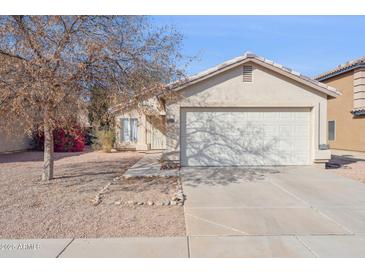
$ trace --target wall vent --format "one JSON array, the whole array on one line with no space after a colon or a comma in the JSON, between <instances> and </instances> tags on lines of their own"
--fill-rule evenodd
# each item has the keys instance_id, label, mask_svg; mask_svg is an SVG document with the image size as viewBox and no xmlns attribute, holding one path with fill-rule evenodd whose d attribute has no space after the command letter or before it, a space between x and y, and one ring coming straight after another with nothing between
<instances>
[{"instance_id":1,"label":"wall vent","mask_svg":"<svg viewBox=\"0 0 365 274\"><path fill-rule=\"evenodd\" d=\"M243 66L243 82L252 82L252 77L253 67L250 65L246 65L248 66Z\"/></svg>"}]
</instances>

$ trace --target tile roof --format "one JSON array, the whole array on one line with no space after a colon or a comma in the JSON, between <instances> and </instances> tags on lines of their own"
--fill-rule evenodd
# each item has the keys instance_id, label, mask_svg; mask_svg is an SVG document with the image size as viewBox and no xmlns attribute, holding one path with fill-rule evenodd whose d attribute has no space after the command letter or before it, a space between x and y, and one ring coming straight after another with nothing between
<instances>
[{"instance_id":1,"label":"tile roof","mask_svg":"<svg viewBox=\"0 0 365 274\"><path fill-rule=\"evenodd\" d=\"M323 80L332 77L359 67L365 67L365 57L361 57L361 58L355 60L349 61L345 63L340 65L334 69L333 69L315 77L316 80Z\"/></svg>"},{"instance_id":2,"label":"tile roof","mask_svg":"<svg viewBox=\"0 0 365 274\"><path fill-rule=\"evenodd\" d=\"M247 51L244 55L233 58L213 67L194 75L189 77L183 82L181 86L189 85L189 83L194 82L202 78L204 78L225 68L237 65L244 61L248 59L259 61L279 69L283 72L289 73L294 76L300 79L310 83L318 87L319 88L327 90L327 94L335 96L342 94L338 90L332 87L318 81L302 74L294 70L284 66L266 58L258 56L255 54ZM180 86L181 84L177 83L173 83L172 85Z\"/></svg>"}]
</instances>

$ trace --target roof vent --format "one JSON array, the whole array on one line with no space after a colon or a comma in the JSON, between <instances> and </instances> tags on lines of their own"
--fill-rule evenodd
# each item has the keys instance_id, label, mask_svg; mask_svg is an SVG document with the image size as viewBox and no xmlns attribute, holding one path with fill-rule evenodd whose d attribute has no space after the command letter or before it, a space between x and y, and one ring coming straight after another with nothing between
<instances>
[{"instance_id":1,"label":"roof vent","mask_svg":"<svg viewBox=\"0 0 365 274\"><path fill-rule=\"evenodd\" d=\"M243 82L252 82L252 75L253 67L250 65L246 65L244 66L243 67Z\"/></svg>"}]
</instances>

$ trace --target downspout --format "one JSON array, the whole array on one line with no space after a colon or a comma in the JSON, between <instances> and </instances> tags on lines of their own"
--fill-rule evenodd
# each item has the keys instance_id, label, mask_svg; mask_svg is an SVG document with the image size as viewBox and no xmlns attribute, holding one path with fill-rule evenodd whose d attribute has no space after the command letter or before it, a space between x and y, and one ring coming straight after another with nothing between
<instances>
[{"instance_id":1,"label":"downspout","mask_svg":"<svg viewBox=\"0 0 365 274\"><path fill-rule=\"evenodd\" d=\"M318 103L318 149L321 150L325 150L329 149L327 142L326 142L322 144L321 141L321 105L322 104Z\"/></svg>"}]
</instances>

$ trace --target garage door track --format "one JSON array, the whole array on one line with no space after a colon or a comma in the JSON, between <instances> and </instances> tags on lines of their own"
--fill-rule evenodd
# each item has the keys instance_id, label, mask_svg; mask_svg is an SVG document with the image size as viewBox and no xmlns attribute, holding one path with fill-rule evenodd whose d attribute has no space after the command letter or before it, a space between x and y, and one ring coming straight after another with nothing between
<instances>
[{"instance_id":1,"label":"garage door track","mask_svg":"<svg viewBox=\"0 0 365 274\"><path fill-rule=\"evenodd\" d=\"M310 166L298 167L260 168L242 168L238 167L212 168L183 168L181 172L181 178L187 199L184 207L189 245L190 256L195 257L365 257L365 185L359 182L332 174L324 170Z\"/></svg>"}]
</instances>

